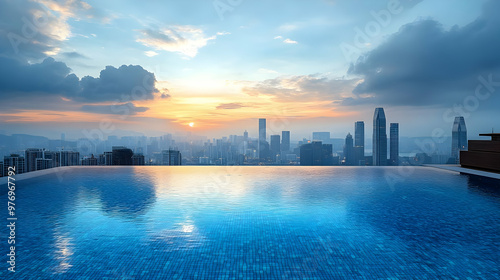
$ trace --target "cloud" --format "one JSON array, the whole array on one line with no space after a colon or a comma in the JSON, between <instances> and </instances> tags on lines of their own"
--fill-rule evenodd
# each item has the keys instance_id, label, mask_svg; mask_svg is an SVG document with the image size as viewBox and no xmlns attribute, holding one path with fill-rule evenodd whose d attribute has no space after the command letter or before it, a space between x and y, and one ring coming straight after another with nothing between
<instances>
[{"instance_id":1,"label":"cloud","mask_svg":"<svg viewBox=\"0 0 500 280\"><path fill-rule=\"evenodd\" d=\"M224 109L238 109L244 107L248 107L240 103L222 103L215 108L219 110Z\"/></svg>"},{"instance_id":2,"label":"cloud","mask_svg":"<svg viewBox=\"0 0 500 280\"><path fill-rule=\"evenodd\" d=\"M285 43L288 44L298 44L298 42L290 39L288 38L282 41ZM275 36L274 38L275 40L278 39L280 40L284 38L280 35L279 36Z\"/></svg>"},{"instance_id":3,"label":"cloud","mask_svg":"<svg viewBox=\"0 0 500 280\"><path fill-rule=\"evenodd\" d=\"M336 79L318 75L301 75L303 76L280 77L259 82L242 87L242 91L251 96L260 96L258 95L270 96L279 101L295 102L308 101L332 101L341 100L350 96L353 89L358 81L357 79L348 80L344 79Z\"/></svg>"},{"instance_id":4,"label":"cloud","mask_svg":"<svg viewBox=\"0 0 500 280\"><path fill-rule=\"evenodd\" d=\"M1 1L0 18L0 55L22 59L38 59L55 55L60 51L62 42L68 39L72 36L71 30L68 20L71 18L78 20L83 19L97 19L103 22L109 21L100 11L95 9L86 2L77 0L62 0L58 1L52 0L30 0L6 1Z\"/></svg>"},{"instance_id":5,"label":"cloud","mask_svg":"<svg viewBox=\"0 0 500 280\"><path fill-rule=\"evenodd\" d=\"M71 59L88 59L88 57L80 53L76 52L64 52L59 55L61 55L66 58Z\"/></svg>"},{"instance_id":6,"label":"cloud","mask_svg":"<svg viewBox=\"0 0 500 280\"><path fill-rule=\"evenodd\" d=\"M420 106L433 105L441 105L448 106L452 103L462 100L468 95L473 94L479 82L477 77L482 76L488 81L489 74L496 78L492 81L500 81L500 19L497 15L496 11L500 10L500 1L488 1L483 8L482 15L470 24L462 27L455 26L446 31L438 22L431 20L424 20L405 25L396 33L389 37L387 41L365 55L349 68L349 73L360 76L363 80L354 90L355 98L346 100L346 104L359 104L370 102L380 104Z\"/></svg>"},{"instance_id":7,"label":"cloud","mask_svg":"<svg viewBox=\"0 0 500 280\"><path fill-rule=\"evenodd\" d=\"M42 4L34 2L21 0L19 1L2 1L0 12L0 55L22 59L37 59L45 57L49 54L53 54L58 51L60 42L66 40L71 34L70 28L65 19L55 16L52 11Z\"/></svg>"},{"instance_id":8,"label":"cloud","mask_svg":"<svg viewBox=\"0 0 500 280\"><path fill-rule=\"evenodd\" d=\"M274 70L264 68L260 68L258 71L261 73L272 74L278 74L280 73Z\"/></svg>"},{"instance_id":9,"label":"cloud","mask_svg":"<svg viewBox=\"0 0 500 280\"><path fill-rule=\"evenodd\" d=\"M147 111L150 108L146 107L136 107L131 101L126 103L121 103L110 105L84 105L81 107L81 111L86 112L101 114L108 114L123 115L121 114L130 115L135 115L138 113Z\"/></svg>"},{"instance_id":10,"label":"cloud","mask_svg":"<svg viewBox=\"0 0 500 280\"><path fill-rule=\"evenodd\" d=\"M149 57L153 57L157 55L158 55L158 53L154 51L145 51L144 54Z\"/></svg>"},{"instance_id":11,"label":"cloud","mask_svg":"<svg viewBox=\"0 0 500 280\"><path fill-rule=\"evenodd\" d=\"M58 13L59 17L65 19L69 18L73 18L78 20L85 19L94 19L106 23L110 22L110 18L105 16L101 10L96 9L86 2L79 0L33 0L44 5L54 12Z\"/></svg>"},{"instance_id":12,"label":"cloud","mask_svg":"<svg viewBox=\"0 0 500 280\"><path fill-rule=\"evenodd\" d=\"M216 39L217 35L211 36L206 36L202 29L190 26L183 26L177 25L158 29L148 29L140 30L140 36L136 41L156 50L160 50L180 53L188 57L194 57L198 54L199 49L207 45L208 41ZM225 35L228 33L221 33L220 35Z\"/></svg>"},{"instance_id":13,"label":"cloud","mask_svg":"<svg viewBox=\"0 0 500 280\"><path fill-rule=\"evenodd\" d=\"M79 80L76 75L70 74L71 70L65 63L57 62L52 58L46 58L42 63L34 64L23 63L15 59L0 57L0 97L6 99L14 93L22 93L26 96L37 95L41 92L54 95L69 95L76 94L79 89Z\"/></svg>"},{"instance_id":14,"label":"cloud","mask_svg":"<svg viewBox=\"0 0 500 280\"><path fill-rule=\"evenodd\" d=\"M99 78L88 76L83 77L80 83L83 90L76 96L77 100L98 102L119 100L123 102L131 100L144 100L153 99L158 90L155 86L156 79L153 73L147 71L140 66L136 65L123 65L118 68L112 66L108 66L100 72Z\"/></svg>"},{"instance_id":15,"label":"cloud","mask_svg":"<svg viewBox=\"0 0 500 280\"><path fill-rule=\"evenodd\" d=\"M171 98L171 95L166 93L162 93L164 94L161 94L160 98L164 99L168 99Z\"/></svg>"},{"instance_id":16,"label":"cloud","mask_svg":"<svg viewBox=\"0 0 500 280\"><path fill-rule=\"evenodd\" d=\"M289 44L298 44L298 42L290 39L288 38L286 39L282 42Z\"/></svg>"},{"instance_id":17,"label":"cloud","mask_svg":"<svg viewBox=\"0 0 500 280\"><path fill-rule=\"evenodd\" d=\"M21 96L25 98L36 96L58 96L78 102L102 102L118 100L123 103L135 100L153 99L155 93L159 92L155 86L156 80L154 74L145 70L141 66L123 65L118 68L108 66L100 72L100 76L96 78L89 76L84 77L80 80L65 63L56 61L52 58L46 58L43 62L32 64L13 59L0 56L0 99L5 100Z\"/></svg>"}]
</instances>

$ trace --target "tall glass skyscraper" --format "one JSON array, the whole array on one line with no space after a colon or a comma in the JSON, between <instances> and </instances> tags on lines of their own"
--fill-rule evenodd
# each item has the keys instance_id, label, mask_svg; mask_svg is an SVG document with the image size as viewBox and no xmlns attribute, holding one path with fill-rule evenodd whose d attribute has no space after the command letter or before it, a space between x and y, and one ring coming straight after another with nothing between
<instances>
[{"instance_id":1,"label":"tall glass skyscraper","mask_svg":"<svg viewBox=\"0 0 500 280\"><path fill-rule=\"evenodd\" d=\"M359 121L355 122L355 127L354 146L355 160L354 164L357 165L364 165L365 163L365 149L364 151L365 141L364 122L362 121Z\"/></svg>"},{"instance_id":2,"label":"tall glass skyscraper","mask_svg":"<svg viewBox=\"0 0 500 280\"><path fill-rule=\"evenodd\" d=\"M266 133L266 120L265 118L261 118L260 120L259 118L259 129L258 148L258 152L259 158L263 158L265 157L263 151L265 149Z\"/></svg>"},{"instance_id":3,"label":"tall glass skyscraper","mask_svg":"<svg viewBox=\"0 0 500 280\"><path fill-rule=\"evenodd\" d=\"M271 158L273 162L276 161L277 154L278 155L280 155L280 135L271 135L270 138L270 142Z\"/></svg>"},{"instance_id":4,"label":"tall glass skyscraper","mask_svg":"<svg viewBox=\"0 0 500 280\"><path fill-rule=\"evenodd\" d=\"M354 152L353 139L351 134L349 133L348 133L345 140L344 151L345 165L349 165L350 166L355 164L355 156Z\"/></svg>"},{"instance_id":5,"label":"tall glass skyscraper","mask_svg":"<svg viewBox=\"0 0 500 280\"><path fill-rule=\"evenodd\" d=\"M282 131L281 147L281 151L286 152L288 152L290 149L290 131Z\"/></svg>"},{"instance_id":6,"label":"tall glass skyscraper","mask_svg":"<svg viewBox=\"0 0 500 280\"><path fill-rule=\"evenodd\" d=\"M453 160L454 158L457 163L459 162L459 157L460 153L459 151L468 149L467 136L467 131L465 123L464 117L460 116L459 117L455 117L455 118L452 130L452 148L451 153Z\"/></svg>"},{"instance_id":7,"label":"tall glass skyscraper","mask_svg":"<svg viewBox=\"0 0 500 280\"><path fill-rule=\"evenodd\" d=\"M364 143L365 136L364 135L364 122L362 121L357 121L355 124L355 133L354 146L360 146L364 147L365 146Z\"/></svg>"},{"instance_id":8,"label":"tall glass skyscraper","mask_svg":"<svg viewBox=\"0 0 500 280\"><path fill-rule=\"evenodd\" d=\"M384 110L383 108L376 108L375 111L373 121L373 166L383 166L387 165L387 143L386 124L386 120Z\"/></svg>"},{"instance_id":9,"label":"tall glass skyscraper","mask_svg":"<svg viewBox=\"0 0 500 280\"><path fill-rule=\"evenodd\" d=\"M399 165L399 124L397 123L391 123L390 126L390 165L396 166Z\"/></svg>"}]
</instances>

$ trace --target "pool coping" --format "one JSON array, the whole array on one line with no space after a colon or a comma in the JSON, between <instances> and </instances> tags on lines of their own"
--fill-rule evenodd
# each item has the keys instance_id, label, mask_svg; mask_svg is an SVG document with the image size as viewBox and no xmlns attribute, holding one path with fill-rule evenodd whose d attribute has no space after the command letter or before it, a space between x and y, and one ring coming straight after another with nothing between
<instances>
[{"instance_id":1,"label":"pool coping","mask_svg":"<svg viewBox=\"0 0 500 280\"><path fill-rule=\"evenodd\" d=\"M430 164L426 164L422 166L428 167L457 172L465 174L480 176L500 180L500 174L486 171L484 171L473 169L461 167L460 165L444 165Z\"/></svg>"},{"instance_id":2,"label":"pool coping","mask_svg":"<svg viewBox=\"0 0 500 280\"><path fill-rule=\"evenodd\" d=\"M484 171L466 168L464 168L459 165L446 165L424 164L423 167L437 168L438 169L467 174L486 177L500 180L500 174ZM66 166L64 167L59 167L36 171L15 175L16 181L20 181L33 178L50 174L59 173L57 174L62 180L62 175L72 169L83 167L81 166ZM3 177L0 177L0 185L7 184L8 182L8 177L7 176ZM96 167L94 166L88 166L91 167Z\"/></svg>"},{"instance_id":3,"label":"pool coping","mask_svg":"<svg viewBox=\"0 0 500 280\"><path fill-rule=\"evenodd\" d=\"M37 177L46 175L51 174L57 173L62 175L70 170L82 166L65 166L63 167L59 167L42 170L29 172L21 174L17 174L14 176L15 180L14 182L20 181ZM3 176L5 177L0 177L0 185L7 184L8 182L8 176Z\"/></svg>"}]
</instances>

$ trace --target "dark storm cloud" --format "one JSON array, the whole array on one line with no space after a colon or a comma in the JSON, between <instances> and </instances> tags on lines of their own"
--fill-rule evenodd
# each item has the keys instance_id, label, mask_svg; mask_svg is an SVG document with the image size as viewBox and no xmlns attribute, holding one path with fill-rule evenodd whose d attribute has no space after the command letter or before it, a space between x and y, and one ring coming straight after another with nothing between
<instances>
[{"instance_id":1,"label":"dark storm cloud","mask_svg":"<svg viewBox=\"0 0 500 280\"><path fill-rule=\"evenodd\" d=\"M0 57L0 96L5 100L15 97L23 96L24 97L37 96L58 95L75 101L96 103L110 101L123 103L136 100L145 100L154 98L154 93L158 92L155 86L156 80L154 74L144 69L140 66L124 65L118 68L107 66L100 74L99 78L87 76L80 80L76 75L69 73L72 71L65 63L56 61L52 58L47 58L41 63L33 64L23 63L18 60L2 57Z\"/></svg>"},{"instance_id":2,"label":"dark storm cloud","mask_svg":"<svg viewBox=\"0 0 500 280\"><path fill-rule=\"evenodd\" d=\"M81 107L81 111L93 113L104 114L113 114L120 115L124 114L129 115L135 115L140 112L144 112L150 109L147 107L136 107L133 103L129 102L128 103L108 105L84 105Z\"/></svg>"},{"instance_id":3,"label":"dark storm cloud","mask_svg":"<svg viewBox=\"0 0 500 280\"><path fill-rule=\"evenodd\" d=\"M86 76L81 79L82 90L77 97L78 100L95 102L120 100L122 103L131 100L146 100L154 98L154 93L159 92L155 87L156 80L154 74L144 69L140 66L128 65L130 66L123 65L118 68L108 66L100 72L99 78L95 78L90 76Z\"/></svg>"},{"instance_id":4,"label":"dark storm cloud","mask_svg":"<svg viewBox=\"0 0 500 280\"><path fill-rule=\"evenodd\" d=\"M0 96L6 100L13 92L17 95L21 93L26 96L45 94L52 95L60 95L69 96L77 93L79 89L79 80L77 76L70 73L71 69L63 62L57 62L52 58L46 58L42 63L34 64L23 63L15 59L0 57Z\"/></svg>"},{"instance_id":5,"label":"dark storm cloud","mask_svg":"<svg viewBox=\"0 0 500 280\"><path fill-rule=\"evenodd\" d=\"M343 101L345 105L361 104L370 102L374 103L396 105L442 105L462 98L466 95L474 92L481 74L487 81L489 75L493 75L493 81L500 81L500 18L497 14L500 9L500 1L489 1L485 5L481 16L471 23L463 27L454 27L446 31L439 23L433 20L423 20L403 26L398 32L390 37L386 42L367 54L350 67L349 73L361 76L365 80L355 88L353 92L358 97Z\"/></svg>"}]
</instances>

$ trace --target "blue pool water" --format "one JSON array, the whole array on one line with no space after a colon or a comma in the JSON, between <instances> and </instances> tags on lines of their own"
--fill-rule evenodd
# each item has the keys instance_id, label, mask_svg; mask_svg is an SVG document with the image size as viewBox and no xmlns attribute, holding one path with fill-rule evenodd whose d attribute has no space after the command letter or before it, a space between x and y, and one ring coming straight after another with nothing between
<instances>
[{"instance_id":1,"label":"blue pool water","mask_svg":"<svg viewBox=\"0 0 500 280\"><path fill-rule=\"evenodd\" d=\"M47 175L17 182L17 247L16 274L7 272L7 228L3 227L1 279L322 279L500 279L500 186L498 182L425 167L408 170L386 167L98 167L76 167L63 174ZM4 208L7 200L3 184L0 199ZM6 209L1 212L5 224Z\"/></svg>"}]
</instances>

